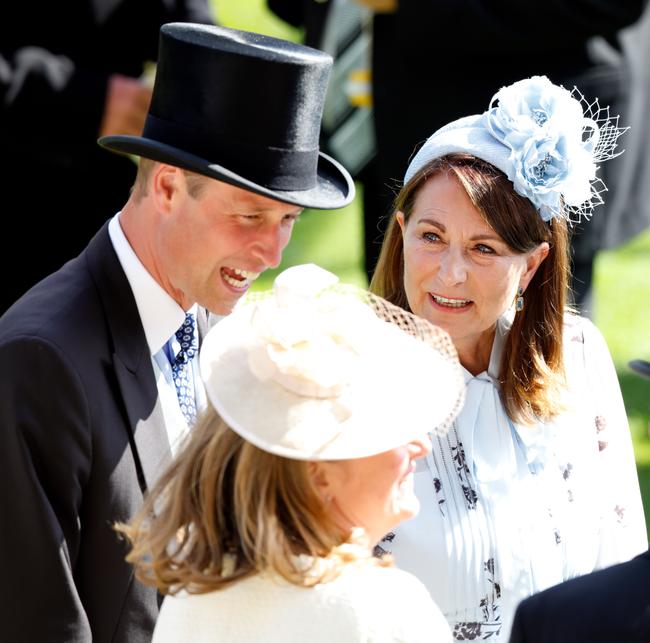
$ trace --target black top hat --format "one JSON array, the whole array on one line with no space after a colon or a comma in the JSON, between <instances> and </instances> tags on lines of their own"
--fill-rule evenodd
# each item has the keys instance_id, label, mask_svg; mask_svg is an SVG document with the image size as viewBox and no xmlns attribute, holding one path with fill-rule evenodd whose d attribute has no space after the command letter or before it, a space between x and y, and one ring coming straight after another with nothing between
<instances>
[{"instance_id":1,"label":"black top hat","mask_svg":"<svg viewBox=\"0 0 650 643\"><path fill-rule=\"evenodd\" d=\"M142 136L115 135L102 137L99 144L119 153L133 154L187 169L281 201L306 207L332 209L347 205L354 198L354 185L349 173L338 163L318 150L322 112L332 60L329 55L315 49L258 34L201 24L169 23L161 27L158 63L152 101Z\"/></svg>"}]
</instances>

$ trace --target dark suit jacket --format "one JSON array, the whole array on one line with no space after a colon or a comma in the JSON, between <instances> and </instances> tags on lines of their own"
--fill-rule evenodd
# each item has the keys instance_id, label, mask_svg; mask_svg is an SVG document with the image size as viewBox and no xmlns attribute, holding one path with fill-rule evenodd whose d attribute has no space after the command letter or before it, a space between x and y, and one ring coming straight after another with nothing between
<instances>
[{"instance_id":1,"label":"dark suit jacket","mask_svg":"<svg viewBox=\"0 0 650 643\"><path fill-rule=\"evenodd\" d=\"M109 239L106 224L81 255L35 287L0 319L0 445L0 563L2 595L0 599L0 639L11 643L114 642L137 643L149 641L158 609L156 592L138 583L124 557L126 550L110 526L116 521L128 521L141 504L143 493L169 452L149 351L132 292Z\"/></svg>"},{"instance_id":2,"label":"dark suit jacket","mask_svg":"<svg viewBox=\"0 0 650 643\"><path fill-rule=\"evenodd\" d=\"M143 72L145 62L156 60L160 25L172 21L212 22L208 0L68 0L61 2L46 0L8 0L0 10L0 139L3 148L0 157L3 197L0 208L5 224L3 239L22 243L18 258L0 254L0 272L13 271L15 276L0 289L0 314L32 285L78 254L106 220L118 211L127 198L135 176L136 166L130 159L102 150L96 143L104 110L108 79L113 73L138 78Z\"/></svg>"},{"instance_id":3,"label":"dark suit jacket","mask_svg":"<svg viewBox=\"0 0 650 643\"><path fill-rule=\"evenodd\" d=\"M565 582L522 601L516 612L510 643L647 643L650 639L650 552L646 552L630 561Z\"/></svg>"}]
</instances>

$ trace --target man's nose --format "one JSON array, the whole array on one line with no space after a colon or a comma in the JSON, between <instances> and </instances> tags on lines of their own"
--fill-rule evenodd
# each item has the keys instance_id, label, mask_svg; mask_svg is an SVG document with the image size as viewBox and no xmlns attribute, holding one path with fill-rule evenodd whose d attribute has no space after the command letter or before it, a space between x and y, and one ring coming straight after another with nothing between
<instances>
[{"instance_id":1,"label":"man's nose","mask_svg":"<svg viewBox=\"0 0 650 643\"><path fill-rule=\"evenodd\" d=\"M255 241L253 251L256 258L268 268L275 268L280 264L282 257L282 252L289 240L291 234L280 224L267 227L260 232Z\"/></svg>"}]
</instances>

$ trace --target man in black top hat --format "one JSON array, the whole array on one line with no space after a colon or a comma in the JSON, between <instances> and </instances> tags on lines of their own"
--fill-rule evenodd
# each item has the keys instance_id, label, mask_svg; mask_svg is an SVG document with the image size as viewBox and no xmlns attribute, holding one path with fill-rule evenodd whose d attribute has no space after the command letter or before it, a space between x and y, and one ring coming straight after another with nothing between
<instances>
[{"instance_id":1,"label":"man in black top hat","mask_svg":"<svg viewBox=\"0 0 650 643\"><path fill-rule=\"evenodd\" d=\"M196 350L213 314L226 315L260 272L278 264L301 208L341 208L353 198L353 181L341 166L318 151L320 118L332 59L322 52L268 37L204 25L173 23L161 28L158 70L152 101L143 136L111 136L100 141L105 148L142 157L134 189L123 210L99 231L81 255L31 289L0 320L0 444L1 496L0 567L3 571L2 639L12 641L149 641L158 611L157 593L137 582L124 559L126 549L113 532L112 523L130 519L205 402L196 363Z\"/></svg>"}]
</instances>

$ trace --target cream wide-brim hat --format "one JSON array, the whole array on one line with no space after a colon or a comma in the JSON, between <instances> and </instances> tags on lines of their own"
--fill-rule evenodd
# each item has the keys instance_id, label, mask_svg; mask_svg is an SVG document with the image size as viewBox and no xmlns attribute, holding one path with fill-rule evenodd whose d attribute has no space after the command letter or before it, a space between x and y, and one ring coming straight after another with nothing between
<instances>
[{"instance_id":1,"label":"cream wide-brim hat","mask_svg":"<svg viewBox=\"0 0 650 643\"><path fill-rule=\"evenodd\" d=\"M312 264L291 268L277 276L273 292L244 303L210 330L202 345L200 357L201 373L209 400L223 420L242 437L264 451L289 458L305 460L335 460L367 457L401 446L422 435L446 430L464 401L464 382L453 344L444 331L363 290L338 284L335 276Z\"/></svg>"}]
</instances>

